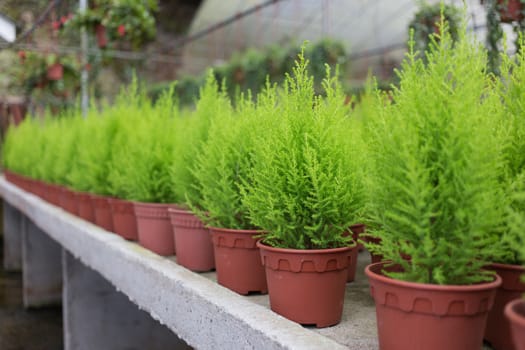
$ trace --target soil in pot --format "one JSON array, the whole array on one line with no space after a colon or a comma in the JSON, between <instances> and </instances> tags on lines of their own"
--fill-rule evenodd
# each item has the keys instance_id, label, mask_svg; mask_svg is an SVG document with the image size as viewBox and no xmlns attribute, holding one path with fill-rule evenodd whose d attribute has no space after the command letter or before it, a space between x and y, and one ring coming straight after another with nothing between
<instances>
[{"instance_id":1,"label":"soil in pot","mask_svg":"<svg viewBox=\"0 0 525 350\"><path fill-rule=\"evenodd\" d=\"M75 192L75 196L77 201L78 216L83 219L87 221L95 224L95 218L93 204L91 198L91 194L86 192Z\"/></svg>"},{"instance_id":2,"label":"soil in pot","mask_svg":"<svg viewBox=\"0 0 525 350\"><path fill-rule=\"evenodd\" d=\"M504 314L504 310L507 304L512 301L521 297L525 292L525 283L521 282L521 277L525 271L525 268L519 265L495 264L491 264L486 268L496 272L502 279L502 284L497 291L493 307L489 314L485 331L484 339L489 342L494 349L499 350L513 350L517 349L517 345L512 340L510 322Z\"/></svg>"},{"instance_id":3,"label":"soil in pot","mask_svg":"<svg viewBox=\"0 0 525 350\"><path fill-rule=\"evenodd\" d=\"M175 248L175 253L177 257L177 263L193 271L202 272L213 270L215 266L213 247L210 235L208 230L199 218L191 212L187 210L173 208L169 208L168 211L173 229Z\"/></svg>"},{"instance_id":4,"label":"soil in pot","mask_svg":"<svg viewBox=\"0 0 525 350\"><path fill-rule=\"evenodd\" d=\"M368 265L365 271L370 283L370 290L375 302L379 343L381 350L478 350L482 347L484 331L488 314L493 304L497 288L501 285L501 278L496 275L494 281L472 285L445 286L401 281L384 276L382 272L385 262Z\"/></svg>"},{"instance_id":5,"label":"soil in pot","mask_svg":"<svg viewBox=\"0 0 525 350\"><path fill-rule=\"evenodd\" d=\"M525 299L519 298L507 304L504 311L506 316L510 322L512 338L516 347L514 348L517 350L525 350Z\"/></svg>"},{"instance_id":6,"label":"soil in pot","mask_svg":"<svg viewBox=\"0 0 525 350\"><path fill-rule=\"evenodd\" d=\"M303 250L277 248L268 246L258 240L257 245L260 250L263 266L265 267L271 310L291 320L304 325L313 325L319 328L332 326L340 322L342 314L346 282L348 275L348 269L351 259L352 251L356 247L347 247L331 249Z\"/></svg>"},{"instance_id":7,"label":"soil in pot","mask_svg":"<svg viewBox=\"0 0 525 350\"><path fill-rule=\"evenodd\" d=\"M109 201L111 207L113 218L113 226L114 232L121 236L125 239L135 241L138 239L137 227L137 223L133 207L133 202L125 200L114 198L110 198Z\"/></svg>"},{"instance_id":8,"label":"soil in pot","mask_svg":"<svg viewBox=\"0 0 525 350\"><path fill-rule=\"evenodd\" d=\"M266 281L266 277L259 250L256 245L257 237L262 232L257 230L238 230L210 227L209 229L212 238L215 256L215 261L217 280L219 284L242 295L246 295L252 293L267 293L268 289Z\"/></svg>"},{"instance_id":9,"label":"soil in pot","mask_svg":"<svg viewBox=\"0 0 525 350\"><path fill-rule=\"evenodd\" d=\"M175 246L174 237L168 212L168 208L172 205L166 204L152 203L134 202L134 210L137 222L137 226L138 240L141 246L157 254L164 256L175 255Z\"/></svg>"}]
</instances>

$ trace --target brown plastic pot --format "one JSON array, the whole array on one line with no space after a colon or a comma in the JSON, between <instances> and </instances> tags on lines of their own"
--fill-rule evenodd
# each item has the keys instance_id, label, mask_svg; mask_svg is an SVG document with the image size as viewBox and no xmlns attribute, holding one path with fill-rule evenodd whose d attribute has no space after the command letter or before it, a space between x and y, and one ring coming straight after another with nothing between
<instances>
[{"instance_id":1,"label":"brown plastic pot","mask_svg":"<svg viewBox=\"0 0 525 350\"><path fill-rule=\"evenodd\" d=\"M358 241L361 237L359 236L364 233L366 228L365 224L354 224L349 228L352 233L352 238L357 244L358 251L360 252L364 250L364 246L363 244L358 242Z\"/></svg>"},{"instance_id":2,"label":"brown plastic pot","mask_svg":"<svg viewBox=\"0 0 525 350\"><path fill-rule=\"evenodd\" d=\"M379 344L381 350L478 350L482 347L484 330L488 313L493 304L497 288L501 285L501 278L496 276L494 281L472 285L457 285L451 286L426 284L401 281L387 277L382 274L385 263L377 263L366 266L365 272L369 279L371 293L376 305L376 310Z\"/></svg>"},{"instance_id":3,"label":"brown plastic pot","mask_svg":"<svg viewBox=\"0 0 525 350\"><path fill-rule=\"evenodd\" d=\"M347 282L354 282L357 268L358 258L358 253L362 251L364 247L362 243L358 243L359 235L365 232L365 224L356 224L351 226L350 226L349 230L352 235L352 239L357 245L357 249L353 249L352 252L351 262L348 269L348 273Z\"/></svg>"},{"instance_id":4,"label":"brown plastic pot","mask_svg":"<svg viewBox=\"0 0 525 350\"><path fill-rule=\"evenodd\" d=\"M92 194L91 199L93 204L93 208L95 220L95 224L104 229L110 232L113 232L113 216L111 211L111 207L109 201L109 197L100 195Z\"/></svg>"},{"instance_id":5,"label":"brown plastic pot","mask_svg":"<svg viewBox=\"0 0 525 350\"><path fill-rule=\"evenodd\" d=\"M350 263L353 247L347 247L331 249L306 250L288 249L271 247L258 240L257 245L260 250L263 265L265 269L271 309L275 312L291 320L304 325L314 325L318 328L332 326L340 322L342 315L346 282L348 274L347 270Z\"/></svg>"},{"instance_id":6,"label":"brown plastic pot","mask_svg":"<svg viewBox=\"0 0 525 350\"><path fill-rule=\"evenodd\" d=\"M521 277L525 271L525 268L519 265L495 264L488 265L487 269L495 271L502 279L502 284L497 291L493 307L489 314L485 331L484 339L488 341L494 349L500 350L513 350L517 349L517 345L512 341L510 323L504 314L504 310L507 304L512 301L521 297L525 292L525 283L521 282Z\"/></svg>"},{"instance_id":7,"label":"brown plastic pot","mask_svg":"<svg viewBox=\"0 0 525 350\"><path fill-rule=\"evenodd\" d=\"M172 208L168 208L171 224L173 228L173 232L175 245L175 253L177 257L177 263L193 271L202 272L213 270L215 266L213 246L209 232L200 219L190 211L181 209Z\"/></svg>"},{"instance_id":8,"label":"brown plastic pot","mask_svg":"<svg viewBox=\"0 0 525 350\"><path fill-rule=\"evenodd\" d=\"M116 198L110 198L109 201L111 207L113 218L113 226L114 232L121 236L125 239L135 241L138 239L137 227L137 223L136 218L133 207L133 202Z\"/></svg>"},{"instance_id":9,"label":"brown plastic pot","mask_svg":"<svg viewBox=\"0 0 525 350\"><path fill-rule=\"evenodd\" d=\"M381 242L381 238L375 237L366 236L362 237L362 240L368 243L380 244ZM375 254L371 252L370 253L371 264L382 262L380 261L383 261L383 256L381 255Z\"/></svg>"},{"instance_id":10,"label":"brown plastic pot","mask_svg":"<svg viewBox=\"0 0 525 350\"><path fill-rule=\"evenodd\" d=\"M3 169L5 170L3 171L5 179L12 184L16 185L18 180L17 177L16 173L13 172L7 169Z\"/></svg>"},{"instance_id":11,"label":"brown plastic pot","mask_svg":"<svg viewBox=\"0 0 525 350\"><path fill-rule=\"evenodd\" d=\"M219 284L242 295L246 295L250 293L267 293L268 289L266 281L266 277L259 250L256 245L257 240L256 236L260 235L262 231L254 230L246 230L228 229L212 227L209 228L213 243L217 280Z\"/></svg>"},{"instance_id":12,"label":"brown plastic pot","mask_svg":"<svg viewBox=\"0 0 525 350\"><path fill-rule=\"evenodd\" d=\"M78 212L77 203L76 197L74 192L68 188L64 186L62 186L59 195L59 206L65 210L66 211L76 216Z\"/></svg>"},{"instance_id":13,"label":"brown plastic pot","mask_svg":"<svg viewBox=\"0 0 525 350\"><path fill-rule=\"evenodd\" d=\"M43 199L45 197L46 187L46 186L43 181L42 181L35 179L31 179L30 182L31 183L30 188L30 192L36 196L37 196Z\"/></svg>"},{"instance_id":14,"label":"brown plastic pot","mask_svg":"<svg viewBox=\"0 0 525 350\"><path fill-rule=\"evenodd\" d=\"M138 240L141 246L163 256L175 255L175 245L174 238L168 212L169 204L146 203L140 202L133 202L137 223Z\"/></svg>"},{"instance_id":15,"label":"brown plastic pot","mask_svg":"<svg viewBox=\"0 0 525 350\"><path fill-rule=\"evenodd\" d=\"M91 199L91 194L87 192L75 192L77 202L78 216L83 219L96 225L95 218L92 200Z\"/></svg>"},{"instance_id":16,"label":"brown plastic pot","mask_svg":"<svg viewBox=\"0 0 525 350\"><path fill-rule=\"evenodd\" d=\"M504 311L507 318L508 318L510 325L512 337L515 345L515 350L525 350L525 299L519 298L507 304Z\"/></svg>"},{"instance_id":17,"label":"brown plastic pot","mask_svg":"<svg viewBox=\"0 0 525 350\"><path fill-rule=\"evenodd\" d=\"M44 199L50 203L51 204L58 206L60 206L60 198L62 189L61 186L55 184L49 183L48 183L46 187L47 187L46 193Z\"/></svg>"},{"instance_id":18,"label":"brown plastic pot","mask_svg":"<svg viewBox=\"0 0 525 350\"><path fill-rule=\"evenodd\" d=\"M63 69L64 71L62 64L58 63L55 63L48 67L47 72L47 78L50 80L58 80L62 79L63 75Z\"/></svg>"},{"instance_id":19,"label":"brown plastic pot","mask_svg":"<svg viewBox=\"0 0 525 350\"><path fill-rule=\"evenodd\" d=\"M98 24L95 28L95 34L97 41L98 47L101 48L105 48L107 45L108 41L106 32L106 28L104 25Z\"/></svg>"}]
</instances>

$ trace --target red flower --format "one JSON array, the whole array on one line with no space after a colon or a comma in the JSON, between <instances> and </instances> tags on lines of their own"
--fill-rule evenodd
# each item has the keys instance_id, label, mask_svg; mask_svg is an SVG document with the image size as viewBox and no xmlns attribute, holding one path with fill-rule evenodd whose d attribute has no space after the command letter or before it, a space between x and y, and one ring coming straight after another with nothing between
<instances>
[{"instance_id":1,"label":"red flower","mask_svg":"<svg viewBox=\"0 0 525 350\"><path fill-rule=\"evenodd\" d=\"M60 20L61 25L62 24L64 24L68 21L68 17L64 16L62 16Z\"/></svg>"},{"instance_id":2,"label":"red flower","mask_svg":"<svg viewBox=\"0 0 525 350\"><path fill-rule=\"evenodd\" d=\"M24 60L26 58L26 54L25 51L21 50L23 51L19 51L18 54L19 58L22 60Z\"/></svg>"},{"instance_id":3,"label":"red flower","mask_svg":"<svg viewBox=\"0 0 525 350\"><path fill-rule=\"evenodd\" d=\"M58 21L53 21L52 23L52 27L55 31L56 30L60 29L61 23Z\"/></svg>"},{"instance_id":4,"label":"red flower","mask_svg":"<svg viewBox=\"0 0 525 350\"><path fill-rule=\"evenodd\" d=\"M119 25L117 29L119 36L124 36L126 34L126 30L125 26L121 24L122 25Z\"/></svg>"}]
</instances>

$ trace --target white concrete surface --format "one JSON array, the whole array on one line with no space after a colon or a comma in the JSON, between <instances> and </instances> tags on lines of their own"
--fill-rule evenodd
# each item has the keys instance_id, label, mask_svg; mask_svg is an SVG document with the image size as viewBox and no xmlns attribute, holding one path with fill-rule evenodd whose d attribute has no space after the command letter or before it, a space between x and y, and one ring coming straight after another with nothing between
<instances>
[{"instance_id":1,"label":"white concrete surface","mask_svg":"<svg viewBox=\"0 0 525 350\"><path fill-rule=\"evenodd\" d=\"M0 181L0 193L4 200L19 210L30 220L83 264L96 271L140 308L148 313L156 320L170 329L191 346L198 349L318 349L377 349L377 340L369 336L375 332L375 318L370 299L366 299L366 304L362 314L348 315L346 306L344 320L339 326L321 330L307 329L272 312L267 305L267 296L243 297L215 283L212 277L194 273L176 264L175 259L166 259L148 251L135 243L127 241L80 219L10 184L2 177ZM366 330L363 335L355 331L363 329L355 326L362 321L358 316L364 318ZM367 293L365 284L349 293ZM346 304L353 302L347 299Z\"/></svg>"},{"instance_id":2,"label":"white concrete surface","mask_svg":"<svg viewBox=\"0 0 525 350\"><path fill-rule=\"evenodd\" d=\"M22 231L24 228L24 222L23 217L19 211L7 202L3 202L3 233L4 237L3 244L3 258L4 256L3 266L6 271L20 271L22 264Z\"/></svg>"}]
</instances>

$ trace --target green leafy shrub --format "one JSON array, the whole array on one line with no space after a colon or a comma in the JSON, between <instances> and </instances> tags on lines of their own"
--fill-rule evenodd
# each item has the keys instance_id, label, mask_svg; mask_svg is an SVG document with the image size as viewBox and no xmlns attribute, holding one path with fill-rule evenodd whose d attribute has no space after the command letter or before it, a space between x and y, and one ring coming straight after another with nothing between
<instances>
[{"instance_id":1,"label":"green leafy shrub","mask_svg":"<svg viewBox=\"0 0 525 350\"><path fill-rule=\"evenodd\" d=\"M133 84L119 99L118 108L114 109L117 126L114 137L112 157L110 161L109 174L110 194L121 198L143 202L170 203L174 202L174 189L171 174L171 169L174 150L174 129L177 123L178 115L178 108L171 98L173 91L169 90L158 99L153 106L143 93Z\"/></svg>"},{"instance_id":2,"label":"green leafy shrub","mask_svg":"<svg viewBox=\"0 0 525 350\"><path fill-rule=\"evenodd\" d=\"M525 106L524 102L525 96L525 54L522 49L512 58L505 54L501 55L501 79L496 80L498 93L502 102L501 108L494 113L502 119L502 129L509 141L504 149L505 173L501 180L503 185L507 190L505 197L514 201L510 204L514 211L525 215L525 208L516 197L515 193L519 193L524 188L525 160ZM500 263L515 264L522 264L521 252L515 242L520 240L522 234L512 228L515 221L515 214L509 213L509 225L502 236L496 236L496 246L499 250L493 260Z\"/></svg>"},{"instance_id":3,"label":"green leafy shrub","mask_svg":"<svg viewBox=\"0 0 525 350\"><path fill-rule=\"evenodd\" d=\"M253 155L254 142L261 133L265 133L265 126L260 113L271 110L275 107L275 92L271 90L259 96L256 105L249 95L239 100L235 110L220 110L212 119L207 140L203 143L201 151L196 157L193 172L196 182L197 190L201 197L201 207L207 213L199 215L207 222L214 227L236 229L255 229L248 217L248 211L242 202L241 187L248 177L254 162Z\"/></svg>"},{"instance_id":4,"label":"green leafy shrub","mask_svg":"<svg viewBox=\"0 0 525 350\"><path fill-rule=\"evenodd\" d=\"M52 170L52 177L57 184L72 187L69 178L70 171L78 150L77 138L80 132L79 127L81 117L72 112L59 119L59 127L57 132L56 147L56 153L53 155L54 159L54 164Z\"/></svg>"},{"instance_id":5,"label":"green leafy shrub","mask_svg":"<svg viewBox=\"0 0 525 350\"><path fill-rule=\"evenodd\" d=\"M224 83L223 90L235 101L240 92L250 91L254 97L264 89L267 76L272 83L281 83L286 73L291 73L298 55L302 51L298 45L281 46L275 45L263 50L250 49L245 52L233 56L229 62L214 68L215 78L220 85ZM323 92L322 83L325 72L325 64L329 64L333 70L338 64L341 70L346 69L348 65L345 46L339 41L325 39L309 46L305 54L310 61L309 69L314 78L315 89L318 94ZM185 76L176 84L175 95L181 105L194 104L198 96L199 88L204 85L206 80L202 77L195 77ZM159 96L162 91L168 89L169 84L157 84L149 88L149 95L153 97Z\"/></svg>"},{"instance_id":6,"label":"green leafy shrub","mask_svg":"<svg viewBox=\"0 0 525 350\"><path fill-rule=\"evenodd\" d=\"M265 132L257 137L255 143L253 168L243 186L243 203L248 209L251 222L266 232L263 239L265 243L274 246L301 249L317 249L347 246L350 240L342 235L348 226L358 221L362 206L362 187L355 155L359 151L351 146L353 136L349 124L349 109L344 104L345 98L336 77L328 77L324 83L326 98L315 97L313 79L307 72L307 62L302 53L295 68L293 77L288 76L276 100L276 106L268 108L264 111Z\"/></svg>"},{"instance_id":7,"label":"green leafy shrub","mask_svg":"<svg viewBox=\"0 0 525 350\"><path fill-rule=\"evenodd\" d=\"M39 178L39 174L35 165L39 163L43 150L43 144L42 139L43 135L41 121L33 118L27 118L16 127L10 127L7 132L5 141L3 147L3 159L4 167L19 174L35 178Z\"/></svg>"},{"instance_id":8,"label":"green leafy shrub","mask_svg":"<svg viewBox=\"0 0 525 350\"><path fill-rule=\"evenodd\" d=\"M205 86L201 88L195 111L184 116L179 122L179 127L175 129L172 137L174 141L176 151L173 155L172 167L172 183L173 183L175 203L180 204L189 204L195 208L202 208L201 202L202 198L197 185L195 174L192 170L195 167L196 155L200 153L204 142L206 141L211 122L217 115L227 115L231 113L232 109L230 101L223 89L220 89L215 79L212 71L210 70Z\"/></svg>"},{"instance_id":9,"label":"green leafy shrub","mask_svg":"<svg viewBox=\"0 0 525 350\"><path fill-rule=\"evenodd\" d=\"M380 245L369 244L368 248L402 267L402 272L388 274L395 278L416 282L438 284L468 284L490 279L489 273L481 270L494 253L492 233L500 231L504 224L505 199L499 179L503 168L502 149L507 141L497 132L500 119L494 116L500 105L499 96L494 92L491 79L486 72L486 52L479 44L468 41L464 27L453 49L452 40L446 29L442 28L441 40L432 44L425 63L414 50L414 41L410 43L411 49L399 73L400 87L392 92L394 103L379 99L378 112L367 139L370 146L370 158L374 163L368 177L369 200L371 217L371 234L383 239Z\"/></svg>"}]
</instances>

